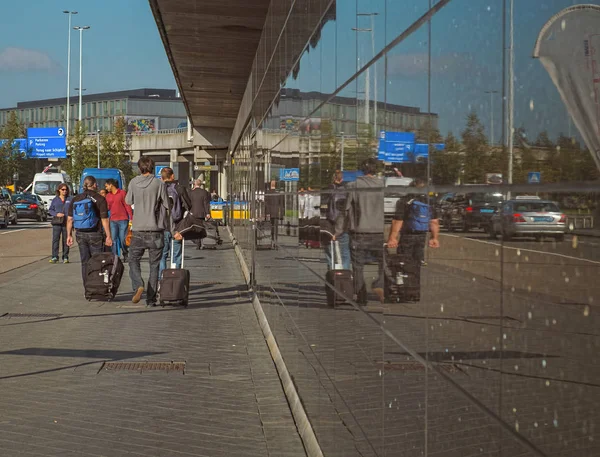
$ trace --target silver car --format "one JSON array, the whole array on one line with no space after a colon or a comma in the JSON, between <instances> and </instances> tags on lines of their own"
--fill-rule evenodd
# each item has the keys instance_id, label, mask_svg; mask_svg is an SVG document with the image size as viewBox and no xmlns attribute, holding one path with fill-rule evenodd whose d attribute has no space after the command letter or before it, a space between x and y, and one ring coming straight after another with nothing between
<instances>
[{"instance_id":1,"label":"silver car","mask_svg":"<svg viewBox=\"0 0 600 457\"><path fill-rule=\"evenodd\" d=\"M491 218L490 237L495 240L497 235L501 235L505 241L518 236L527 237L534 237L539 241L545 236L554 237L558 241L563 241L567 227L567 216L562 213L555 202L537 199L517 199L504 202L501 207Z\"/></svg>"}]
</instances>

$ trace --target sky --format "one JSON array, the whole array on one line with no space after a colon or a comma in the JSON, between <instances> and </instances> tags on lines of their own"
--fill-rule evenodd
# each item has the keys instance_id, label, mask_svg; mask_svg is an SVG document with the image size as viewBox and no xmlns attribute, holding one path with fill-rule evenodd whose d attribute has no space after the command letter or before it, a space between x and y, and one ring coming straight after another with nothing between
<instances>
[{"instance_id":1,"label":"sky","mask_svg":"<svg viewBox=\"0 0 600 457\"><path fill-rule=\"evenodd\" d=\"M92 29L84 31L83 84L86 94L147 87L176 89L176 84L147 0L104 0L100 2L77 0L22 0L13 2L4 1L0 21L0 88L0 108L10 107L21 101L60 97L66 94L68 16L61 11L68 9L80 11L73 19L73 25L90 25ZM502 71L501 42L502 0L453 0L432 19L432 72L431 99L427 94L427 27L422 27L388 53L387 73L381 59L371 71L371 98L374 91L373 82L377 73L378 97L380 101L418 107L426 113L430 101L431 111L439 114L439 125L442 135L451 130L459 136L466 116L473 109L479 114L490 137L492 114L495 141L499 143L501 131L501 94L493 95L493 111L489 90L501 91ZM287 87L330 93L354 74L356 70L373 56L370 33L356 33L351 27L371 28L371 17L356 17L357 12L378 12L374 19L376 53L427 10L430 0L337 0L336 20L325 24L318 47L303 55L298 79L288 79ZM533 140L541 130L548 130L552 138L569 131L568 116L556 89L540 63L531 57L536 37L545 22L562 9L582 1L576 0L515 0L515 127L524 126ZM79 85L79 32L72 31L71 85L73 89ZM364 97L365 75L343 90L341 96ZM585 3L600 4L600 0L585 0Z\"/></svg>"},{"instance_id":2,"label":"sky","mask_svg":"<svg viewBox=\"0 0 600 457\"><path fill-rule=\"evenodd\" d=\"M0 108L14 107L17 102L66 96L67 81L68 17L62 10L78 11L77 15L72 15L72 26L92 26L83 32L83 85L86 94L146 87L176 89L176 84L161 40L147 0L110 0L94 1L72 0L20 0L2 2L0 52ZM72 95L77 94L73 89L79 86L79 32L73 30L71 36L71 81Z\"/></svg>"}]
</instances>

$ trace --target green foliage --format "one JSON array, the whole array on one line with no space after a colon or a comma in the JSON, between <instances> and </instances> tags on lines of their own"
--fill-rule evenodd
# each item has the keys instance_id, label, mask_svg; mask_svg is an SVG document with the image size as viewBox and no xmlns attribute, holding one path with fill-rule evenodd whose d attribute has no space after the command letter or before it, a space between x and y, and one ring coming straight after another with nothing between
<instances>
[{"instance_id":1,"label":"green foliage","mask_svg":"<svg viewBox=\"0 0 600 457\"><path fill-rule=\"evenodd\" d=\"M13 141L17 138L25 138L25 128L20 122L15 112L11 112L7 122L0 130L0 139L8 140L0 147L0 186L12 183L12 178L14 173L24 174L22 175L30 174L28 165L23 154L19 153L13 146ZM20 176L20 180L27 179L27 176Z\"/></svg>"},{"instance_id":2,"label":"green foliage","mask_svg":"<svg viewBox=\"0 0 600 457\"><path fill-rule=\"evenodd\" d=\"M67 146L69 154L68 158L63 160L61 164L61 168L68 173L73 183L78 184L82 173L85 168L97 167L97 148L95 142L95 138L88 136L83 123L77 122L74 129L68 138L68 142Z\"/></svg>"},{"instance_id":3,"label":"green foliage","mask_svg":"<svg viewBox=\"0 0 600 457\"><path fill-rule=\"evenodd\" d=\"M467 123L466 127L461 134L465 151L464 158L464 183L484 183L485 173L493 172L488 161L488 144L483 125L474 111L467 116ZM494 163L493 166L498 166Z\"/></svg>"},{"instance_id":4,"label":"green foliage","mask_svg":"<svg viewBox=\"0 0 600 457\"><path fill-rule=\"evenodd\" d=\"M450 131L444 141L446 146L444 151L433 150L431 154L432 165L431 170L432 179L434 184L443 185L451 185L456 184L459 178L461 170L463 166L463 159L459 152L460 145L457 140Z\"/></svg>"},{"instance_id":5,"label":"green foliage","mask_svg":"<svg viewBox=\"0 0 600 457\"><path fill-rule=\"evenodd\" d=\"M120 116L115 122L113 131L106 134L101 135L100 139L101 143L101 150L100 155L102 168L118 168L123 172L128 183L134 176L134 174L127 151L128 147L128 139L126 135L126 121Z\"/></svg>"}]
</instances>

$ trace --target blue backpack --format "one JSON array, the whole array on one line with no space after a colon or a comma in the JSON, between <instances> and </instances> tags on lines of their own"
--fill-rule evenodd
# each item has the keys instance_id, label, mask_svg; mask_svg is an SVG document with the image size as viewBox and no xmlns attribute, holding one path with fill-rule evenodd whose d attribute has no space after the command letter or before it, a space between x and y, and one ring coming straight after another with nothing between
<instances>
[{"instance_id":1,"label":"blue backpack","mask_svg":"<svg viewBox=\"0 0 600 457\"><path fill-rule=\"evenodd\" d=\"M407 230L414 232L425 232L429 231L430 215L430 210L429 205L420 201L414 199L408 203L410 204L409 212L409 216L407 222Z\"/></svg>"},{"instance_id":2,"label":"blue backpack","mask_svg":"<svg viewBox=\"0 0 600 457\"><path fill-rule=\"evenodd\" d=\"M73 207L73 225L76 230L93 230L98 226L99 218L94 208L95 201L90 197L72 203Z\"/></svg>"},{"instance_id":3,"label":"blue backpack","mask_svg":"<svg viewBox=\"0 0 600 457\"><path fill-rule=\"evenodd\" d=\"M167 193L169 197L169 205L171 213L171 217L174 223L176 223L182 220L184 215L184 211L181 197L176 189L176 184L167 184Z\"/></svg>"}]
</instances>

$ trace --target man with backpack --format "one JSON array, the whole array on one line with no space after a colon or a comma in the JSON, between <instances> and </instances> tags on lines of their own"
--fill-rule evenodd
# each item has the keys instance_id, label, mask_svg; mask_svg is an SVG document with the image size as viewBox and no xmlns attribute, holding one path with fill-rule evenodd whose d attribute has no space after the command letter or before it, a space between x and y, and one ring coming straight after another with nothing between
<instances>
[{"instance_id":1,"label":"man with backpack","mask_svg":"<svg viewBox=\"0 0 600 457\"><path fill-rule=\"evenodd\" d=\"M129 249L129 256L130 276L134 293L132 303L138 303L141 299L144 289L144 282L142 278L140 263L142 257L147 249L149 254L150 274L147 284L146 297L146 306L151 307L156 305L160 263L164 245L164 231L169 229L169 199L166 188L163 182L154 176L154 161L149 157L143 155L138 162L138 167L141 174L131 180L125 202L131 206L135 205L133 218L131 243Z\"/></svg>"},{"instance_id":2,"label":"man with backpack","mask_svg":"<svg viewBox=\"0 0 600 457\"><path fill-rule=\"evenodd\" d=\"M87 263L94 253L103 253L104 244L108 247L112 246L112 242L108 212L108 206L105 198L98 193L97 181L94 176L87 176L83 182L83 192L74 197L68 209L67 230L67 244L70 248L74 243L72 233L74 228L76 232L76 238L79 248L83 281L87 276ZM106 234L105 240L102 228Z\"/></svg>"},{"instance_id":3,"label":"man with backpack","mask_svg":"<svg viewBox=\"0 0 600 457\"><path fill-rule=\"evenodd\" d=\"M181 186L175 179L173 168L166 167L161 170L161 180L165 183L168 197L169 197L170 215L170 223L169 230L165 230L164 235L164 245L161 258L159 272L159 279L163 270L167 269L167 262L173 241L173 246L172 261L178 269L181 268L182 240L174 240L173 235L175 232L175 226L183 219L185 212L190 210L191 204L187 186Z\"/></svg>"},{"instance_id":4,"label":"man with backpack","mask_svg":"<svg viewBox=\"0 0 600 457\"><path fill-rule=\"evenodd\" d=\"M404 266L406 276L405 285L405 299L416 302L420 301L420 271L424 258L424 251L428 233L432 232L429 242L429 248L439 248L439 222L435 205L430 205L428 197L424 192L425 182L417 177L411 185L416 190L404 198L398 200L387 244L389 248L398 248L398 253ZM400 242L397 241L400 236Z\"/></svg>"}]
</instances>

